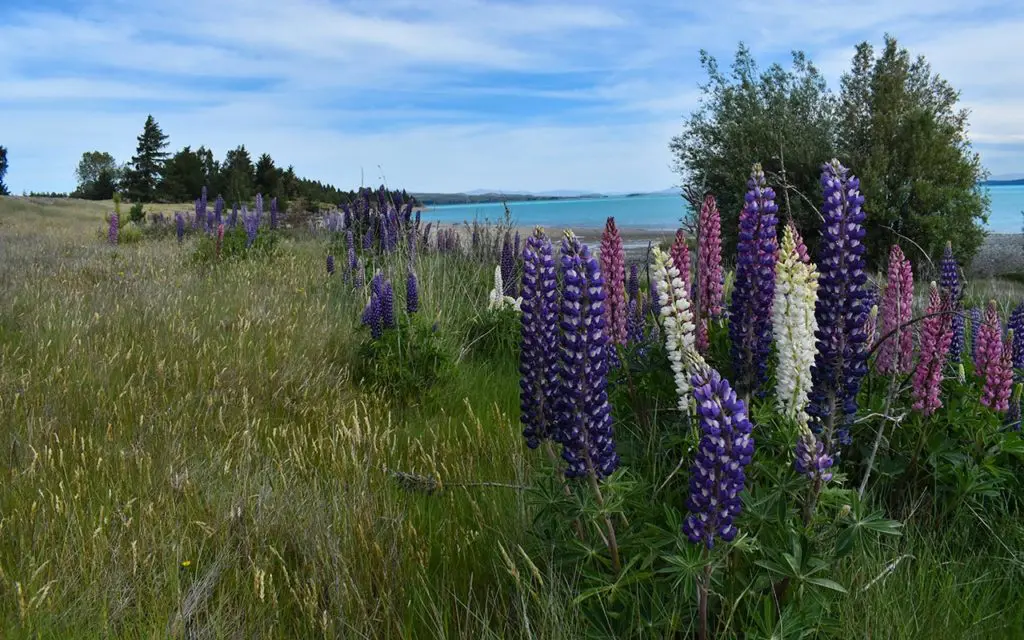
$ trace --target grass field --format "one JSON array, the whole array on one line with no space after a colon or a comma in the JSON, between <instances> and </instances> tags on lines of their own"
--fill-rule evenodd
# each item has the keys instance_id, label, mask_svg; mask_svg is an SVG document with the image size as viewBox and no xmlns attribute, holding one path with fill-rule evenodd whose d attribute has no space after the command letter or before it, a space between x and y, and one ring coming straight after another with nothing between
<instances>
[{"instance_id":1,"label":"grass field","mask_svg":"<svg viewBox=\"0 0 1024 640\"><path fill-rule=\"evenodd\" d=\"M192 239L109 246L99 236L106 206L73 201L40 204L0 197L0 488L0 637L109 637L588 638L587 622L577 613L571 572L556 572L532 531L533 514L524 492L535 456L520 437L516 353L485 360L469 353L464 326L484 309L494 267L434 254L419 257L422 314L437 323L452 352L461 355L452 378L437 392L397 398L363 387L352 374L364 298L324 271L325 248L318 240L289 237L275 259L210 266L191 263ZM936 530L913 514L889 514L908 520L905 536L878 544L843 566L843 582L851 591L837 609L838 626L821 634L841 638L1024 638L1024 522L966 511L952 528ZM431 493L408 491L394 472L430 477L441 485ZM1018 285L994 284L990 292L1019 296ZM403 265L391 265L400 283Z\"/></svg>"}]
</instances>

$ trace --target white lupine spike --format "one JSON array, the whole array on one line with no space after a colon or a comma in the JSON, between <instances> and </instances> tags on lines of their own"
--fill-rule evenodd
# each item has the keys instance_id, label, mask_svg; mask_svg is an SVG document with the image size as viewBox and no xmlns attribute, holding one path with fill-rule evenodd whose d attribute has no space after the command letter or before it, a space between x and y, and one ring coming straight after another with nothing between
<instances>
[{"instance_id":1,"label":"white lupine spike","mask_svg":"<svg viewBox=\"0 0 1024 640\"><path fill-rule=\"evenodd\" d=\"M692 374L688 369L683 354L684 350L695 353L695 326L689 299L689 294L669 254L656 247L654 251L655 280L661 307L660 313L663 317L664 337L670 363L673 372L679 399L678 408L685 413L689 412L691 399L691 389L689 379Z\"/></svg>"},{"instance_id":2,"label":"white lupine spike","mask_svg":"<svg viewBox=\"0 0 1024 640\"><path fill-rule=\"evenodd\" d=\"M818 282L818 273L814 264L802 261L798 255L792 228L787 225L784 231L776 272L776 287L773 308L773 330L777 346L778 359L776 391L777 401L780 412L801 424L806 422L807 416L805 412L811 383L811 370L815 356L815 335L817 328L815 310Z\"/></svg>"},{"instance_id":3,"label":"white lupine spike","mask_svg":"<svg viewBox=\"0 0 1024 640\"><path fill-rule=\"evenodd\" d=\"M515 298L503 295L503 282L500 265L495 267L494 278L494 288L489 292L488 301L488 310L499 310L511 307L517 311L521 311L522 297Z\"/></svg>"}]
</instances>

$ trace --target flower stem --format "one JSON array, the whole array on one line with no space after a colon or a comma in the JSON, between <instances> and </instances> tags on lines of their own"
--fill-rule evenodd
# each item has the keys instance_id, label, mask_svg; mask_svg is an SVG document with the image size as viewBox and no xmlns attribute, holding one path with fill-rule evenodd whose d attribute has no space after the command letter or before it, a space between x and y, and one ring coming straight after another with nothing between
<instances>
[{"instance_id":1,"label":"flower stem","mask_svg":"<svg viewBox=\"0 0 1024 640\"><path fill-rule=\"evenodd\" d=\"M606 527L607 536L606 540L608 549L610 554L614 571L617 575L621 570L621 566L616 536L614 526L610 517L607 512L604 512L604 519ZM586 453L586 459L588 470L588 480L599 506L604 511L605 503L589 453Z\"/></svg>"},{"instance_id":2,"label":"flower stem","mask_svg":"<svg viewBox=\"0 0 1024 640\"><path fill-rule=\"evenodd\" d=\"M706 548L704 551L705 563L703 577L698 579L698 607L699 619L698 634L699 640L707 640L708 636L708 606L709 586L712 566L708 558L708 552Z\"/></svg>"},{"instance_id":3,"label":"flower stem","mask_svg":"<svg viewBox=\"0 0 1024 640\"><path fill-rule=\"evenodd\" d=\"M890 418L889 414L897 383L897 376L894 375L890 380L890 384L882 417L882 422L876 435L863 477L858 490L858 498L863 498L870 475L872 471L878 449L887 423Z\"/></svg>"}]
</instances>

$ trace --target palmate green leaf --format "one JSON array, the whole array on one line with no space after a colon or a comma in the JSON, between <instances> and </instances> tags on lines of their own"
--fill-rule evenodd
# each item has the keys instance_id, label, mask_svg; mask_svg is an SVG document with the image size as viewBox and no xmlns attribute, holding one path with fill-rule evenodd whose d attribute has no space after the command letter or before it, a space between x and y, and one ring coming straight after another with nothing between
<instances>
[{"instance_id":1,"label":"palmate green leaf","mask_svg":"<svg viewBox=\"0 0 1024 640\"><path fill-rule=\"evenodd\" d=\"M845 594L849 592L841 585L833 580L823 578L805 578L805 581L811 584Z\"/></svg>"},{"instance_id":2,"label":"palmate green leaf","mask_svg":"<svg viewBox=\"0 0 1024 640\"><path fill-rule=\"evenodd\" d=\"M1007 436L1000 442L999 447L1002 452L1024 458L1024 440L1018 432Z\"/></svg>"}]
</instances>

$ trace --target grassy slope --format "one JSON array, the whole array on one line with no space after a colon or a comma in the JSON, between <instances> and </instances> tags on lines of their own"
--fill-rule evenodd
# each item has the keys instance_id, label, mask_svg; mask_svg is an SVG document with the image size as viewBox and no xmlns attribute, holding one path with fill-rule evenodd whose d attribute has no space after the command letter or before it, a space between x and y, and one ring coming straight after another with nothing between
<instances>
[{"instance_id":1,"label":"grassy slope","mask_svg":"<svg viewBox=\"0 0 1024 640\"><path fill-rule=\"evenodd\" d=\"M0 637L161 637L193 630L205 634L286 637L582 637L565 588L552 574L530 577L516 546L528 544L529 518L519 492L497 488L451 488L431 496L404 492L385 470L435 475L447 483L480 480L522 484L531 458L519 436L515 358L495 363L464 361L439 400L399 401L364 392L347 374L362 298L324 274L322 246L312 242L288 242L284 256L267 263L239 263L211 270L189 264L190 246L165 241L113 248L98 240L105 205L58 202L49 206L0 197L0 419L6 427L0 449ZM848 567L845 584L860 586L842 608L843 637L992 637L1016 613L1007 610L1008 581L1022 579L1020 550L1024 537L1018 527L1000 535L1016 548L978 542L967 552L963 532L915 532ZM440 257L420 259L423 313L436 319L456 343L455 325L482 305L491 271L446 268ZM909 554L894 573L863 590L894 558Z\"/></svg>"}]
</instances>

